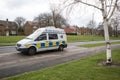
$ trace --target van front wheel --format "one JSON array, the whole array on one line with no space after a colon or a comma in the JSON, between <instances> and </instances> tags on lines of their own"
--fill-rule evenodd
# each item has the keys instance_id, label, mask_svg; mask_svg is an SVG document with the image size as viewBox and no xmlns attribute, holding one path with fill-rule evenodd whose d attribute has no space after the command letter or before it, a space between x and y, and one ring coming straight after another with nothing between
<instances>
[{"instance_id":1,"label":"van front wheel","mask_svg":"<svg viewBox=\"0 0 120 80\"><path fill-rule=\"evenodd\" d=\"M63 51L64 49L64 48L61 44L58 49L59 51Z\"/></svg>"},{"instance_id":2,"label":"van front wheel","mask_svg":"<svg viewBox=\"0 0 120 80\"><path fill-rule=\"evenodd\" d=\"M28 51L29 56L30 55L34 55L36 53L36 49L34 47L30 47Z\"/></svg>"}]
</instances>

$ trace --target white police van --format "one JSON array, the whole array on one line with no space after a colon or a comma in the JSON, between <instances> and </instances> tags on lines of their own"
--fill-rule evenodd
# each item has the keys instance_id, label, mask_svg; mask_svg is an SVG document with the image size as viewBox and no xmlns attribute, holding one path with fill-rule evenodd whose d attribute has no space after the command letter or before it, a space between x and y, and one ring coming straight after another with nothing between
<instances>
[{"instance_id":1,"label":"white police van","mask_svg":"<svg viewBox=\"0 0 120 80\"><path fill-rule=\"evenodd\" d=\"M16 48L16 49L22 53L27 53L31 55L34 54L39 51L43 51L48 50L57 49L62 51L63 49L67 47L67 40L65 32L63 29L61 29L53 27L46 27L44 28L40 28L35 31L35 32L28 36L24 39L19 41L18 43L17 41Z\"/></svg>"}]
</instances>

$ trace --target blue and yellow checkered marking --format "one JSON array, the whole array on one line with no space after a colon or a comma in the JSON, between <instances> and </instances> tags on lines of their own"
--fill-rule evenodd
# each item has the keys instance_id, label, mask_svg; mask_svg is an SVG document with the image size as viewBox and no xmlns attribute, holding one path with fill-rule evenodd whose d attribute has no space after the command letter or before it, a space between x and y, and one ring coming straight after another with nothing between
<instances>
[{"instance_id":1,"label":"blue and yellow checkered marking","mask_svg":"<svg viewBox=\"0 0 120 80\"><path fill-rule=\"evenodd\" d=\"M38 42L36 45L37 48L40 48L41 46L40 42L39 44Z\"/></svg>"},{"instance_id":2,"label":"blue and yellow checkered marking","mask_svg":"<svg viewBox=\"0 0 120 80\"><path fill-rule=\"evenodd\" d=\"M59 42L57 40L56 45L57 46L59 46Z\"/></svg>"},{"instance_id":3,"label":"blue and yellow checkered marking","mask_svg":"<svg viewBox=\"0 0 120 80\"><path fill-rule=\"evenodd\" d=\"M45 43L41 43L41 47L45 47Z\"/></svg>"},{"instance_id":4,"label":"blue and yellow checkered marking","mask_svg":"<svg viewBox=\"0 0 120 80\"><path fill-rule=\"evenodd\" d=\"M49 46L53 46L53 43L51 42L49 42Z\"/></svg>"},{"instance_id":5,"label":"blue and yellow checkered marking","mask_svg":"<svg viewBox=\"0 0 120 80\"><path fill-rule=\"evenodd\" d=\"M27 48L31 46L36 46L38 48L50 47L54 46L58 46L62 44L67 44L67 41L54 41L50 42L40 43L39 42L31 44L27 44L26 46Z\"/></svg>"},{"instance_id":6,"label":"blue and yellow checkered marking","mask_svg":"<svg viewBox=\"0 0 120 80\"><path fill-rule=\"evenodd\" d=\"M46 42L45 45L45 47L49 47L49 42Z\"/></svg>"}]
</instances>

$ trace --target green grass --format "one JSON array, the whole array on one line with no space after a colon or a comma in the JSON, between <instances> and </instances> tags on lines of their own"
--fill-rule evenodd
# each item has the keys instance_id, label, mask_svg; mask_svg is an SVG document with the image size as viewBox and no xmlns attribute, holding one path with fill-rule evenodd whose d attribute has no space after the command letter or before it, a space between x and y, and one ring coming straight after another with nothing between
<instances>
[{"instance_id":1,"label":"green grass","mask_svg":"<svg viewBox=\"0 0 120 80\"><path fill-rule=\"evenodd\" d=\"M26 37L24 36L0 36L0 46L4 46L15 45L15 43L24 38Z\"/></svg>"},{"instance_id":2,"label":"green grass","mask_svg":"<svg viewBox=\"0 0 120 80\"><path fill-rule=\"evenodd\" d=\"M23 74L11 77L4 79L2 80L120 80L120 67L116 67L104 66L99 66L97 65L99 61L105 60L106 56L105 58L105 53L101 53L101 54L88 57L84 58L83 58L79 60L74 61L62 64L52 67L51 67L41 70L29 72L27 72ZM112 54L114 62L116 62L120 63L120 49L112 51L113 54Z\"/></svg>"},{"instance_id":3,"label":"green grass","mask_svg":"<svg viewBox=\"0 0 120 80\"><path fill-rule=\"evenodd\" d=\"M16 45L16 43L0 43L0 46L12 46Z\"/></svg>"},{"instance_id":4,"label":"green grass","mask_svg":"<svg viewBox=\"0 0 120 80\"><path fill-rule=\"evenodd\" d=\"M71 35L67 36L68 42L73 42L86 41L93 41L104 40L104 37L100 36L94 36L94 37L90 35L76 35L78 36L74 35L76 36L69 36Z\"/></svg>"},{"instance_id":5,"label":"green grass","mask_svg":"<svg viewBox=\"0 0 120 80\"><path fill-rule=\"evenodd\" d=\"M75 36L77 35L73 36L68 35L67 38L68 42L72 42L85 41L93 41L104 40L104 37L100 36L84 35L79 35ZM5 45L13 45L18 41L26 37L27 36L0 36L0 44L1 46ZM120 37L116 38L117 37L111 37L112 40L120 40ZM11 43L12 44L10 44L10 43Z\"/></svg>"},{"instance_id":6,"label":"green grass","mask_svg":"<svg viewBox=\"0 0 120 80\"><path fill-rule=\"evenodd\" d=\"M20 40L26 37L24 36L0 36L0 43L15 43Z\"/></svg>"},{"instance_id":7,"label":"green grass","mask_svg":"<svg viewBox=\"0 0 120 80\"><path fill-rule=\"evenodd\" d=\"M103 36L99 36L85 35L79 35L75 36L77 35L73 36L68 35L68 37L67 35L68 42L77 42L82 41L80 42L85 41L97 41L104 40L104 37ZM120 37L110 37L111 40L120 40Z\"/></svg>"},{"instance_id":8,"label":"green grass","mask_svg":"<svg viewBox=\"0 0 120 80\"><path fill-rule=\"evenodd\" d=\"M95 44L91 44L79 45L80 47L84 47L88 48L101 46L105 46L105 43L97 43ZM120 42L111 42L111 44L120 44Z\"/></svg>"}]
</instances>

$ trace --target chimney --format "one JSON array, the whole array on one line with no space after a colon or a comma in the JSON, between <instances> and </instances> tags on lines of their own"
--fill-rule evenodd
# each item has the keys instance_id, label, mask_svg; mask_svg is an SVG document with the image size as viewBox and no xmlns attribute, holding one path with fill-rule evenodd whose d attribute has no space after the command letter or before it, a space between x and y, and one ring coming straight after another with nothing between
<instances>
[{"instance_id":1,"label":"chimney","mask_svg":"<svg viewBox=\"0 0 120 80\"><path fill-rule=\"evenodd\" d=\"M6 20L6 27L8 30L8 17Z\"/></svg>"},{"instance_id":2,"label":"chimney","mask_svg":"<svg viewBox=\"0 0 120 80\"><path fill-rule=\"evenodd\" d=\"M8 23L8 18L6 20Z\"/></svg>"}]
</instances>

